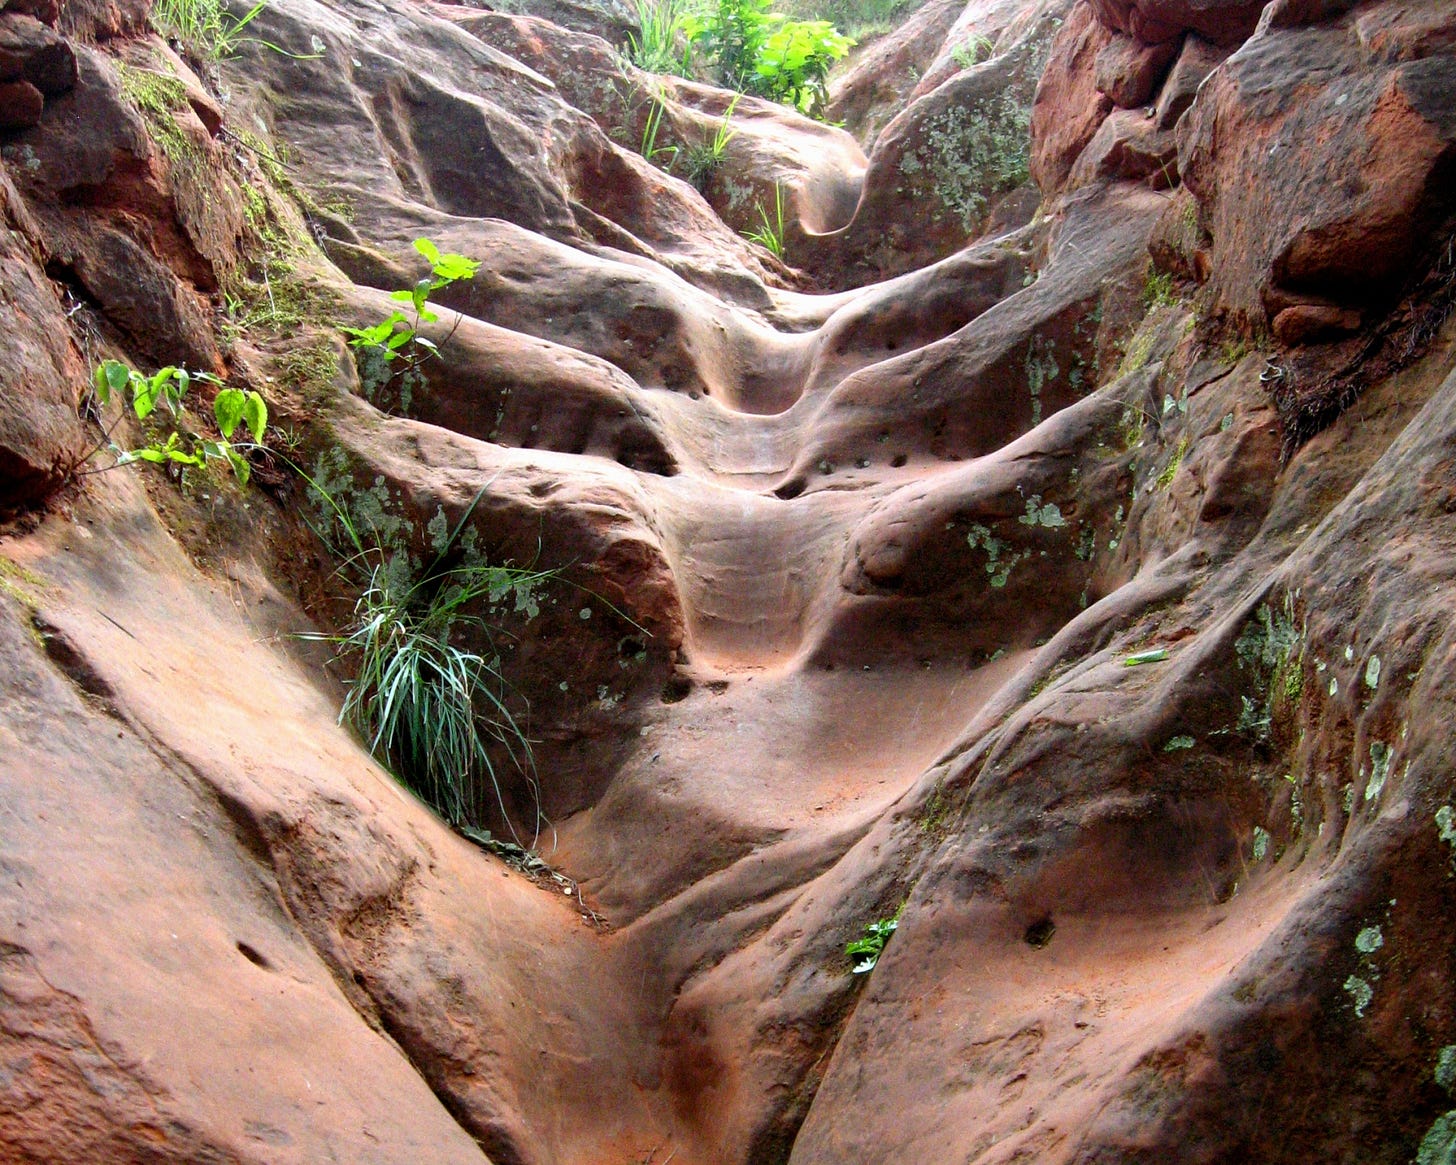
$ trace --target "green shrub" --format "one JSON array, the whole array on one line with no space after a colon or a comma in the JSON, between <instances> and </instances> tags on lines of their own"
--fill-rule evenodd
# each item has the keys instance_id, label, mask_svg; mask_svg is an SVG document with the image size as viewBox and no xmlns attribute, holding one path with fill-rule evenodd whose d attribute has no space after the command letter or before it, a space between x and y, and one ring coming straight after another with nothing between
<instances>
[{"instance_id":1,"label":"green shrub","mask_svg":"<svg viewBox=\"0 0 1456 1165\"><path fill-rule=\"evenodd\" d=\"M233 56L241 45L251 43L297 59L311 59L321 56L321 52L306 54L291 53L276 44L251 36L245 36L244 32L267 6L270 0L259 0L239 18L225 9L221 0L156 0L151 9L150 20L157 32L181 42L199 56L218 60Z\"/></svg>"},{"instance_id":2,"label":"green shrub","mask_svg":"<svg viewBox=\"0 0 1456 1165\"><path fill-rule=\"evenodd\" d=\"M830 66L845 55L854 42L825 20L793 21L769 8L773 0L719 0L704 13L685 17L682 27L692 47L703 54L721 83L730 88L784 102L812 116L820 115L827 100L826 80Z\"/></svg>"}]
</instances>

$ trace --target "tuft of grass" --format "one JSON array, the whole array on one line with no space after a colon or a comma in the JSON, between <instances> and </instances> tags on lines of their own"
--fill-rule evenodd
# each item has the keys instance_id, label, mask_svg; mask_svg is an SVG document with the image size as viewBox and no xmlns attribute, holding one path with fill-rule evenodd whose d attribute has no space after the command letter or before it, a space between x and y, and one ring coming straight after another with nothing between
<instances>
[{"instance_id":1,"label":"tuft of grass","mask_svg":"<svg viewBox=\"0 0 1456 1165\"><path fill-rule=\"evenodd\" d=\"M338 656L353 665L353 677L339 719L352 724L375 756L453 826L480 826L482 811L492 798L518 843L505 802L501 754L523 779L532 794L537 830L542 820L530 741L522 721L510 710L517 697L501 673L500 656L493 640L499 629L480 612L508 601L529 617L538 611L535 590L554 577L556 572L467 562L451 564L451 557L484 491L483 487L425 569L411 572L381 541L367 542L350 512L312 478L305 478L334 513L351 554L344 565L365 577L350 620L339 634L314 636L335 646ZM486 645L483 652L464 645L466 641Z\"/></svg>"},{"instance_id":2,"label":"tuft of grass","mask_svg":"<svg viewBox=\"0 0 1456 1165\"><path fill-rule=\"evenodd\" d=\"M464 566L427 573L399 588L386 562L375 561L347 632L335 641L343 652L357 658L357 671L340 715L356 726L373 754L386 760L398 775L453 825L476 823L489 786L503 818L509 821L497 766L492 757L492 742L500 746L535 789L529 738L507 704L512 694L500 673L499 656L487 657L451 641L468 629L490 640L491 625L469 609L527 589L548 578L550 573L495 566Z\"/></svg>"},{"instance_id":3,"label":"tuft of grass","mask_svg":"<svg viewBox=\"0 0 1456 1165\"><path fill-rule=\"evenodd\" d=\"M153 28L163 36L179 41L199 57L218 60L233 56L243 44L256 44L283 55L299 59L313 59L323 55L321 51L307 54L295 54L271 42L244 33L267 6L270 0L259 0L241 16L235 16L225 8L221 0L155 0L150 17Z\"/></svg>"},{"instance_id":4,"label":"tuft of grass","mask_svg":"<svg viewBox=\"0 0 1456 1165\"><path fill-rule=\"evenodd\" d=\"M990 59L995 53L994 43L983 35L972 33L966 41L956 46L951 54L953 60L961 69L969 69L982 62Z\"/></svg>"},{"instance_id":5,"label":"tuft of grass","mask_svg":"<svg viewBox=\"0 0 1456 1165\"><path fill-rule=\"evenodd\" d=\"M753 230L743 232L745 238L763 247L781 261L785 254L785 219L782 186L775 183L774 215L772 219L761 203L756 206L761 225Z\"/></svg>"},{"instance_id":6,"label":"tuft of grass","mask_svg":"<svg viewBox=\"0 0 1456 1165\"><path fill-rule=\"evenodd\" d=\"M669 172L679 153L679 147L675 145L658 145L657 140L666 108L666 96L660 89L652 93L645 123L639 152L649 162ZM662 157L666 161L658 161Z\"/></svg>"},{"instance_id":7,"label":"tuft of grass","mask_svg":"<svg viewBox=\"0 0 1456 1165\"><path fill-rule=\"evenodd\" d=\"M636 12L640 35L628 34L628 55L632 64L648 72L692 78L692 45L684 30L684 21L691 9L686 0L637 0Z\"/></svg>"},{"instance_id":8,"label":"tuft of grass","mask_svg":"<svg viewBox=\"0 0 1456 1165\"><path fill-rule=\"evenodd\" d=\"M742 95L736 93L725 111L715 134L700 145L688 147L684 153L685 173L689 182L702 191L721 163L726 147L737 132L731 126L732 116Z\"/></svg>"}]
</instances>

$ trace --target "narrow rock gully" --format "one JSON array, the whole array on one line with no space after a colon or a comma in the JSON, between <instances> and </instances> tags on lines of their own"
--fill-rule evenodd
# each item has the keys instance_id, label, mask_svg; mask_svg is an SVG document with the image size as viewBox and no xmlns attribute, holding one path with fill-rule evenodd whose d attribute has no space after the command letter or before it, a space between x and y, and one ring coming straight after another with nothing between
<instances>
[{"instance_id":1,"label":"narrow rock gully","mask_svg":"<svg viewBox=\"0 0 1456 1165\"><path fill-rule=\"evenodd\" d=\"M53 55L28 123L0 131L0 321L17 357L0 368L0 1163L807 1165L1449 1160L1456 1137L1452 748L1456 386L1453 18L1444 5L929 0L854 55L832 85L829 126L769 102L635 69L619 50L633 21L620 4L522 0L527 14L413 0L272 0L218 60L151 30L146 3L72 1L0 17ZM347 622L355 595L336 550L341 513L407 569L450 551L557 572L527 600L491 610L500 661L534 754L474 807L481 827L531 843L556 877L488 853L396 782L337 718L350 671L316 636ZM148 472L65 473L97 440L83 387L99 360L194 366L266 396L273 421L251 485ZM341 332L383 320L426 272L416 239L481 262L474 276L435 290L423 382L405 399ZM655 116L659 147L686 153L730 122L722 159L689 183L636 150ZM877 966L856 974L845 944L896 919ZM782 256L744 239L783 198Z\"/></svg>"}]
</instances>

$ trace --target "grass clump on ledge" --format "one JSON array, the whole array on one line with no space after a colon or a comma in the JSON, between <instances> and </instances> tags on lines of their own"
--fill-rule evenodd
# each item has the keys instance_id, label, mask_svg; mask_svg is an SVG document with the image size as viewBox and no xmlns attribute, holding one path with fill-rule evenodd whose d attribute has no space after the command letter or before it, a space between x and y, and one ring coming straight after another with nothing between
<instances>
[{"instance_id":1,"label":"grass clump on ledge","mask_svg":"<svg viewBox=\"0 0 1456 1165\"><path fill-rule=\"evenodd\" d=\"M529 786L537 826L542 819L530 743L524 724L511 709L514 693L504 678L495 639L500 628L487 614L505 603L530 617L537 613L536 590L556 572L454 560L460 537L485 490L480 492L424 570L410 570L407 556L392 554L384 545L369 545L345 507L310 478L310 484L333 511L353 552L344 565L365 580L350 619L339 633L312 637L332 644L354 673L339 717L356 728L371 753L454 827L477 827L491 800L515 837L503 787L503 764L514 770Z\"/></svg>"}]
</instances>

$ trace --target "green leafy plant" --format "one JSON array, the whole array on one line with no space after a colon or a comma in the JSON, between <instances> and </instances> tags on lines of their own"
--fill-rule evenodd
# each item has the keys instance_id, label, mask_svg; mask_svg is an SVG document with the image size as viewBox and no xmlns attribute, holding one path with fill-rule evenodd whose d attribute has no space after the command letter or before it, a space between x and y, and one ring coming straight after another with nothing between
<instances>
[{"instance_id":1,"label":"green leafy plant","mask_svg":"<svg viewBox=\"0 0 1456 1165\"><path fill-rule=\"evenodd\" d=\"M864 936L848 943L845 948L846 956L853 960L852 973L863 974L873 970L890 938L898 927L900 910L894 916L867 924Z\"/></svg>"},{"instance_id":2,"label":"green leafy plant","mask_svg":"<svg viewBox=\"0 0 1456 1165\"><path fill-rule=\"evenodd\" d=\"M684 17L682 28L690 43L710 64L720 82L730 88L785 102L813 116L820 115L827 100L826 80L830 66L845 55L854 42L825 20L791 21L784 14L771 11L772 0L720 0L704 13Z\"/></svg>"},{"instance_id":3,"label":"green leafy plant","mask_svg":"<svg viewBox=\"0 0 1456 1165\"><path fill-rule=\"evenodd\" d=\"M181 469L188 467L202 468L215 461L228 465L241 484L246 484L251 476L250 464L231 440L241 424L252 434L254 446L261 446L267 423L267 405L257 392L221 386L214 396L213 414L221 439L211 439L176 427L146 445L126 450L111 439L119 419L104 432L101 444L108 444L115 459L111 468L137 462L146 462ZM108 359L96 366L92 388L99 412L107 407L114 395L128 400L137 421L147 421L161 404L176 422L185 419L184 398L194 382L222 385L216 376L167 365L150 376L131 369L119 361Z\"/></svg>"},{"instance_id":4,"label":"green leafy plant","mask_svg":"<svg viewBox=\"0 0 1456 1165\"><path fill-rule=\"evenodd\" d=\"M742 233L750 241L762 246L779 259L783 259L785 254L785 219L782 186L775 184L774 214L772 219L761 203L756 206L760 221L760 227Z\"/></svg>"},{"instance_id":5,"label":"green leafy plant","mask_svg":"<svg viewBox=\"0 0 1456 1165\"><path fill-rule=\"evenodd\" d=\"M994 43L983 35L973 33L962 43L953 49L951 55L954 62L962 69L969 69L994 55Z\"/></svg>"},{"instance_id":6,"label":"green leafy plant","mask_svg":"<svg viewBox=\"0 0 1456 1165\"><path fill-rule=\"evenodd\" d=\"M345 568L363 581L351 618L338 634L309 636L331 644L354 673L339 719L354 726L372 753L452 825L478 827L489 792L512 833L502 784L501 759L522 775L533 797L538 826L541 818L529 738L521 719L510 708L516 697L502 675L500 653L494 641L500 625L482 613L506 603L529 618L538 612L536 593L556 572L475 563L459 553L461 535L486 489L482 488L425 568L408 570L408 559L365 535L346 505L305 474L315 494L332 512L344 536Z\"/></svg>"},{"instance_id":7,"label":"green leafy plant","mask_svg":"<svg viewBox=\"0 0 1456 1165\"><path fill-rule=\"evenodd\" d=\"M413 288L392 291L390 299L410 305L410 314L397 310L376 324L362 328L343 327L358 355L361 379L371 400L382 409L408 411L415 393L426 387L422 367L439 353L440 345L419 333L423 324L438 321L439 315L429 307L430 295L456 282L472 278L481 264L461 255L441 252L431 240L422 238L414 241L414 249L431 264L431 273L417 281ZM457 314L455 328L462 318Z\"/></svg>"},{"instance_id":8,"label":"green leafy plant","mask_svg":"<svg viewBox=\"0 0 1456 1165\"><path fill-rule=\"evenodd\" d=\"M821 117L828 102L827 79L830 66L848 53L854 42L841 34L827 20L810 21L786 21L778 26L764 42L755 63L758 91L771 98L791 105L810 116Z\"/></svg>"},{"instance_id":9,"label":"green leafy plant","mask_svg":"<svg viewBox=\"0 0 1456 1165\"><path fill-rule=\"evenodd\" d=\"M698 146L688 147L684 155L686 177L701 191L720 165L727 145L738 132L731 127L732 116L741 97L741 93L734 96L725 110L721 121L714 135Z\"/></svg>"}]
</instances>

